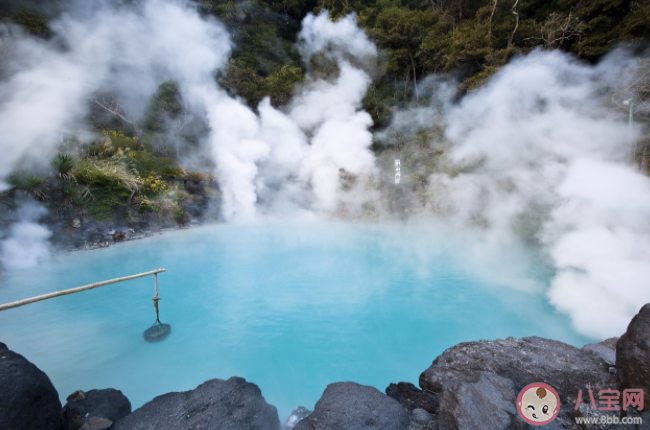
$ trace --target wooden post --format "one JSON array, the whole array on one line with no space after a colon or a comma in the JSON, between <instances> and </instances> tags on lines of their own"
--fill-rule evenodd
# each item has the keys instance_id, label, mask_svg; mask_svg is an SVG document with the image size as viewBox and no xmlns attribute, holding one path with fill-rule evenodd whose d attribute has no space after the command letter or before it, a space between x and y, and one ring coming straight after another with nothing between
<instances>
[{"instance_id":1,"label":"wooden post","mask_svg":"<svg viewBox=\"0 0 650 430\"><path fill-rule=\"evenodd\" d=\"M55 292L42 295L5 304L0 306L0 311L14 308L36 302L52 298L71 294L96 288L110 284L121 282L150 275L156 275L156 296L158 295L157 274L166 271L166 269L156 269L156 270L128 276L95 283L75 288Z\"/></svg>"}]
</instances>

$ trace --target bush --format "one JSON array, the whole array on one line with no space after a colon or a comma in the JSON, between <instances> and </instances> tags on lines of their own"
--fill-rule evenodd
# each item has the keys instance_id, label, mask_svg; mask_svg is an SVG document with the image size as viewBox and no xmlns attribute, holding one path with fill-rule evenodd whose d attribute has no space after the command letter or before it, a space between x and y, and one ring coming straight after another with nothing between
<instances>
[{"instance_id":1,"label":"bush","mask_svg":"<svg viewBox=\"0 0 650 430\"><path fill-rule=\"evenodd\" d=\"M149 151L130 151L126 155L137 162L137 170L142 175L147 175L154 174L170 176L183 176L185 173L183 169L178 165L176 161L168 157L157 156Z\"/></svg>"},{"instance_id":2,"label":"bush","mask_svg":"<svg viewBox=\"0 0 650 430\"><path fill-rule=\"evenodd\" d=\"M107 159L103 159L95 157L88 157L80 161L74 168L73 173L78 182L92 186L96 186L111 185L129 191L137 191L141 185L141 179L130 169L124 156L117 155Z\"/></svg>"}]
</instances>

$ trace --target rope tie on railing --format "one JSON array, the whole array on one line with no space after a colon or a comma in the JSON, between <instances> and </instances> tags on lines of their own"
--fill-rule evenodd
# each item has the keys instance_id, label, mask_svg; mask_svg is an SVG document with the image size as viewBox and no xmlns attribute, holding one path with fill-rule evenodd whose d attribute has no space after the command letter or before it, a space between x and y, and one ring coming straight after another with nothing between
<instances>
[{"instance_id":1,"label":"rope tie on railing","mask_svg":"<svg viewBox=\"0 0 650 430\"><path fill-rule=\"evenodd\" d=\"M157 274L158 273L154 274L155 282L155 295L152 299L154 303L153 302L156 312L157 320L155 320L159 323L160 323L159 318L159 314L158 301L162 299L158 296L158 285Z\"/></svg>"}]
</instances>

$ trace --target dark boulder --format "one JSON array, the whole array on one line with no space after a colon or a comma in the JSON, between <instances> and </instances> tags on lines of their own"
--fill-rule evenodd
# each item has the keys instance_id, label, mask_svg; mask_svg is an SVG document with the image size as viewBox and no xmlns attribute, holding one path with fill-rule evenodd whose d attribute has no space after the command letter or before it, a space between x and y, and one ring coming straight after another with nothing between
<instances>
[{"instance_id":1,"label":"dark boulder","mask_svg":"<svg viewBox=\"0 0 650 430\"><path fill-rule=\"evenodd\" d=\"M116 231L112 233L112 238L115 243L119 242L124 241L127 239L127 233L124 231Z\"/></svg>"},{"instance_id":2,"label":"dark boulder","mask_svg":"<svg viewBox=\"0 0 650 430\"><path fill-rule=\"evenodd\" d=\"M650 404L650 304L646 304L632 320L629 325L626 333L621 336L617 343L616 350L617 375L624 389L627 388L639 388L644 390L644 401L646 405ZM645 410L649 406L644 406Z\"/></svg>"},{"instance_id":3,"label":"dark boulder","mask_svg":"<svg viewBox=\"0 0 650 430\"><path fill-rule=\"evenodd\" d=\"M61 405L58 394L47 375L21 355L9 350L5 344L0 343L0 430L56 430L61 409Z\"/></svg>"},{"instance_id":4,"label":"dark boulder","mask_svg":"<svg viewBox=\"0 0 650 430\"><path fill-rule=\"evenodd\" d=\"M78 430L84 423L89 422L91 418L104 419L115 422L131 413L131 403L119 390L111 389L105 389L101 390L91 390L87 392L77 391L69 396L61 414L61 419L60 430Z\"/></svg>"},{"instance_id":5,"label":"dark boulder","mask_svg":"<svg viewBox=\"0 0 650 430\"><path fill-rule=\"evenodd\" d=\"M328 430L332 429L359 430L407 430L410 423L408 412L395 400L389 397L372 387L361 385L351 382L341 382L328 385L319 401L317 402L313 413L299 422L293 430Z\"/></svg>"},{"instance_id":6,"label":"dark boulder","mask_svg":"<svg viewBox=\"0 0 650 430\"><path fill-rule=\"evenodd\" d=\"M243 378L233 377L227 380L213 379L200 385L192 391L170 393L157 397L114 424L114 430L238 430L242 429L253 430L279 430L280 422L276 408L266 403L259 388L254 384L246 382Z\"/></svg>"},{"instance_id":7,"label":"dark boulder","mask_svg":"<svg viewBox=\"0 0 650 430\"><path fill-rule=\"evenodd\" d=\"M188 180L185 185L185 190L190 194L195 195L199 195L204 196L206 193L204 182L192 180Z\"/></svg>"},{"instance_id":8,"label":"dark boulder","mask_svg":"<svg viewBox=\"0 0 650 430\"><path fill-rule=\"evenodd\" d=\"M386 389L386 394L396 400L409 411L416 409L422 409L432 414L438 413L439 395L421 390L410 383L404 382L400 382L396 384L391 383Z\"/></svg>"},{"instance_id":9,"label":"dark boulder","mask_svg":"<svg viewBox=\"0 0 650 430\"><path fill-rule=\"evenodd\" d=\"M420 375L420 386L424 389L437 393L442 393L446 387L458 379L462 380L472 373L485 371L494 373L512 381L517 392L533 382L543 382L554 388L558 393L562 402L569 402L577 400L578 390L590 388L594 390L617 389L619 385L615 376L609 373L609 366L602 360L592 354L561 342L537 337L529 337L520 339L510 338L503 340L461 343L447 350L433 362L431 366Z\"/></svg>"},{"instance_id":10,"label":"dark boulder","mask_svg":"<svg viewBox=\"0 0 650 430\"><path fill-rule=\"evenodd\" d=\"M509 429L523 429L527 427L524 421L520 418L516 409L517 392L512 381L493 373L480 371L471 373L463 377L456 378L447 385L441 395L439 410L437 420L440 429L459 430L486 429L496 430Z\"/></svg>"}]
</instances>

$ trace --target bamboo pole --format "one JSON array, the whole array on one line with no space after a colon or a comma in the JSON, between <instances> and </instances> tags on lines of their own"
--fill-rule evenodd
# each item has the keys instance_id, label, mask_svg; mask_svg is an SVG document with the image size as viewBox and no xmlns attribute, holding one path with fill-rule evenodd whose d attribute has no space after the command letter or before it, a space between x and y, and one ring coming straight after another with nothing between
<instances>
[{"instance_id":1,"label":"bamboo pole","mask_svg":"<svg viewBox=\"0 0 650 430\"><path fill-rule=\"evenodd\" d=\"M151 271L129 276L117 278L70 289L59 291L38 296L13 302L2 305L0 305L0 311L1 311L17 307L44 300L71 294L96 288L111 284L125 281L146 276L153 275L166 271L166 269L156 269Z\"/></svg>"}]
</instances>

